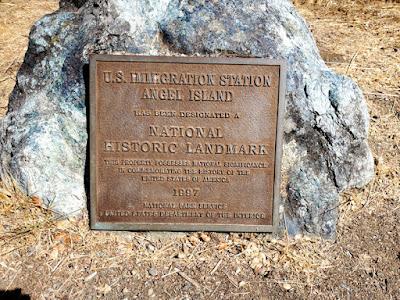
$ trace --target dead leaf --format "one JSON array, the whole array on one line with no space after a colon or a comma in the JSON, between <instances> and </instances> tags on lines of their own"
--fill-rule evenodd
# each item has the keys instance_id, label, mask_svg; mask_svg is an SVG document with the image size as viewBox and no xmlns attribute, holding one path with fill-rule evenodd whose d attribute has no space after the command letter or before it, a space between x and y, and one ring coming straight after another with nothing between
<instances>
[{"instance_id":1,"label":"dead leaf","mask_svg":"<svg viewBox=\"0 0 400 300\"><path fill-rule=\"evenodd\" d=\"M192 235L188 238L190 242L193 246L194 246L200 242L199 238L195 237L197 236Z\"/></svg>"},{"instance_id":2,"label":"dead leaf","mask_svg":"<svg viewBox=\"0 0 400 300\"><path fill-rule=\"evenodd\" d=\"M200 237L203 242L209 242L211 239L207 234L203 233L202 234L201 232Z\"/></svg>"},{"instance_id":3,"label":"dead leaf","mask_svg":"<svg viewBox=\"0 0 400 300\"><path fill-rule=\"evenodd\" d=\"M218 250L225 250L228 246L228 244L226 243L220 243L217 247Z\"/></svg>"},{"instance_id":4,"label":"dead leaf","mask_svg":"<svg viewBox=\"0 0 400 300\"><path fill-rule=\"evenodd\" d=\"M53 249L50 253L49 255L50 259L57 260L59 253L58 249L57 248L53 248Z\"/></svg>"},{"instance_id":5,"label":"dead leaf","mask_svg":"<svg viewBox=\"0 0 400 300\"><path fill-rule=\"evenodd\" d=\"M0 199L6 199L11 198L12 194L8 191L4 189L0 188Z\"/></svg>"},{"instance_id":6,"label":"dead leaf","mask_svg":"<svg viewBox=\"0 0 400 300\"><path fill-rule=\"evenodd\" d=\"M58 241L65 244L69 244L71 243L71 239L69 234L65 232L57 232L54 236L54 240L57 241Z\"/></svg>"},{"instance_id":7,"label":"dead leaf","mask_svg":"<svg viewBox=\"0 0 400 300\"><path fill-rule=\"evenodd\" d=\"M105 284L104 287L100 288L99 292L100 291L103 295L109 294L107 293L111 292L112 288L107 284Z\"/></svg>"},{"instance_id":8,"label":"dead leaf","mask_svg":"<svg viewBox=\"0 0 400 300\"><path fill-rule=\"evenodd\" d=\"M31 197L31 200L34 206L36 207L40 207L42 206L42 202L40 198L39 197L34 195L34 196Z\"/></svg>"},{"instance_id":9,"label":"dead leaf","mask_svg":"<svg viewBox=\"0 0 400 300\"><path fill-rule=\"evenodd\" d=\"M286 283L285 283L281 286L286 290L288 290L292 289L292 286L290 284Z\"/></svg>"}]
</instances>

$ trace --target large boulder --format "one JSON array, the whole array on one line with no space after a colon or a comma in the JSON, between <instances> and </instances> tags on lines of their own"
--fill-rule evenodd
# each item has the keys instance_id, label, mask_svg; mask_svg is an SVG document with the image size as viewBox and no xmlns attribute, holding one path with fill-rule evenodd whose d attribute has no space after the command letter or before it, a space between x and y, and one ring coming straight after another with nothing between
<instances>
[{"instance_id":1,"label":"large boulder","mask_svg":"<svg viewBox=\"0 0 400 300\"><path fill-rule=\"evenodd\" d=\"M320 56L314 40L305 22L288 0L210 0L106 0L74 1L62 0L58 11L39 20L31 30L28 50L23 64L18 73L16 85L10 99L8 113L2 121L1 142L1 175L4 180L12 176L29 195L37 195L54 210L64 214L77 214L87 207L85 183L87 152L87 125L88 57L90 53L129 53L147 55L184 55L262 57L286 60L288 64L284 147L281 215L290 233L305 232L332 237L335 231L339 193L347 188L364 186L373 177L373 159L367 143L368 115L366 104L361 91L353 81L328 69Z\"/></svg>"}]
</instances>

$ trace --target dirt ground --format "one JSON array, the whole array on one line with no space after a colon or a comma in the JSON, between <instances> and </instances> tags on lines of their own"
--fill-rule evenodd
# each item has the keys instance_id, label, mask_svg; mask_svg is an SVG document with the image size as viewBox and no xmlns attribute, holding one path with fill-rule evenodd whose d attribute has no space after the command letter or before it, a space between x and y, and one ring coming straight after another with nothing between
<instances>
[{"instance_id":1,"label":"dirt ground","mask_svg":"<svg viewBox=\"0 0 400 300\"><path fill-rule=\"evenodd\" d=\"M93 232L89 230L87 219L59 220L48 212L40 208L40 200L27 198L15 188L3 185L0 189L0 291L0 299L22 293L26 299L182 299L400 299L400 179L400 80L400 3L385 1L316 0L312 1L295 1L299 9L308 22L327 65L333 69L354 79L364 91L371 117L369 141L374 154L376 169L376 178L364 188L344 193L341 200L337 239L333 241L301 236L277 239L267 234L176 233ZM29 28L39 17L56 9L57 1L30 0L0 0L0 105L3 113L26 47Z\"/></svg>"}]
</instances>

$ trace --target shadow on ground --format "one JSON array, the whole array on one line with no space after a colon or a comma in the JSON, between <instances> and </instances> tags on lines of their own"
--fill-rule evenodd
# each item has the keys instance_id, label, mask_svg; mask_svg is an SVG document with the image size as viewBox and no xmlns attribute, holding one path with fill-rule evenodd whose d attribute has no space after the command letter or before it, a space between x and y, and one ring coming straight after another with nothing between
<instances>
[{"instance_id":1,"label":"shadow on ground","mask_svg":"<svg viewBox=\"0 0 400 300\"><path fill-rule=\"evenodd\" d=\"M12 290L0 290L0 299L3 300L30 300L31 298L29 295L25 294L23 294L21 289L19 288Z\"/></svg>"}]
</instances>

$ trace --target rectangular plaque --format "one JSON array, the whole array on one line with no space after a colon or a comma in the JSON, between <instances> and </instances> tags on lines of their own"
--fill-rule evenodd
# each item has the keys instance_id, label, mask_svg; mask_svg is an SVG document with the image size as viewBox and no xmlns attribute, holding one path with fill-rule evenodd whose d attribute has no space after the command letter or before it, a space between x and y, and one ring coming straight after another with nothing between
<instances>
[{"instance_id":1,"label":"rectangular plaque","mask_svg":"<svg viewBox=\"0 0 400 300\"><path fill-rule=\"evenodd\" d=\"M115 55L92 55L90 61L90 181L91 225L92 229L123 230L231 231L267 232L272 231L277 227L284 98L285 71L283 62L257 58L154 57Z\"/></svg>"}]
</instances>

